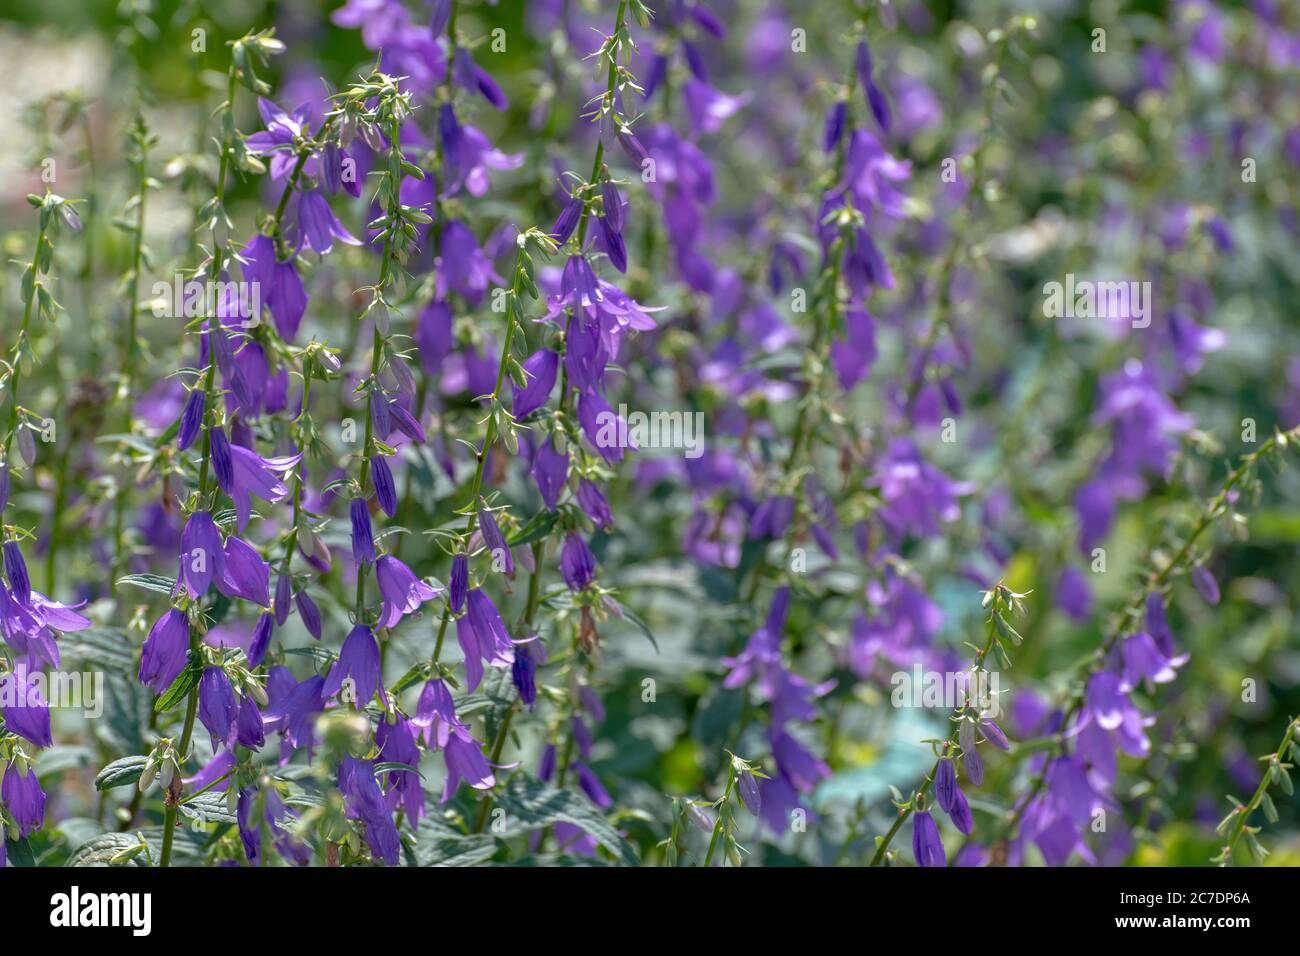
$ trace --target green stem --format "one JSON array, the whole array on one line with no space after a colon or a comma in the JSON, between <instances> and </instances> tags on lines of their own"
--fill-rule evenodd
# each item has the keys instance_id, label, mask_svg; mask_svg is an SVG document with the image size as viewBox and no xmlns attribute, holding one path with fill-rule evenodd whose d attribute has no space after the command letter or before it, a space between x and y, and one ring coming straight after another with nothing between
<instances>
[{"instance_id":1,"label":"green stem","mask_svg":"<svg viewBox=\"0 0 1300 956\"><path fill-rule=\"evenodd\" d=\"M1289 723L1281 741L1269 760L1261 779L1251 799L1246 805L1237 807L1235 820L1227 842L1223 849L1221 857L1225 865L1231 858L1236 844L1247 824L1250 816L1261 804L1270 786L1272 767L1281 764L1286 750L1300 729L1300 720Z\"/></svg>"},{"instance_id":2,"label":"green stem","mask_svg":"<svg viewBox=\"0 0 1300 956\"><path fill-rule=\"evenodd\" d=\"M940 755L930 769L922 783L906 806L899 811L891 826L879 843L868 865L872 867L880 864L893 840L905 821L911 816L919 799L924 797L933 783L941 760L952 758ZM948 754L957 743L961 725L960 720L955 718L944 748L944 755ZM991 651L995 640L994 632L990 627L990 633L983 648L976 657L974 664L976 668L980 667ZM960 717L962 710L954 710L954 717Z\"/></svg>"}]
</instances>

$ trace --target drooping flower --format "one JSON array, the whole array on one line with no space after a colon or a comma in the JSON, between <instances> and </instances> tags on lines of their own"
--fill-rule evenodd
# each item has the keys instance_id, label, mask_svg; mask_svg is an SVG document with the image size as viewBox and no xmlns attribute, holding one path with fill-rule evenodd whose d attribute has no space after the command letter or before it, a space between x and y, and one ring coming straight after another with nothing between
<instances>
[{"instance_id":1,"label":"drooping flower","mask_svg":"<svg viewBox=\"0 0 1300 956\"><path fill-rule=\"evenodd\" d=\"M362 498L353 498L350 505L351 537L353 557L358 566L374 563L376 556L371 522L366 500Z\"/></svg>"},{"instance_id":2,"label":"drooping flower","mask_svg":"<svg viewBox=\"0 0 1300 956\"><path fill-rule=\"evenodd\" d=\"M444 803L455 793L462 781L468 782L472 788L482 790L491 789L495 784L495 777L483 753L480 745L463 725L456 725L451 731L443 751L447 772L447 776L442 799Z\"/></svg>"},{"instance_id":3,"label":"drooping flower","mask_svg":"<svg viewBox=\"0 0 1300 956\"><path fill-rule=\"evenodd\" d=\"M20 774L16 766L11 765L3 769L3 780L0 786L0 795L10 815L18 827L19 835L25 837L44 824L46 796L40 785L34 768L28 767L25 774ZM0 846L5 842L0 836Z\"/></svg>"},{"instance_id":4,"label":"drooping flower","mask_svg":"<svg viewBox=\"0 0 1300 956\"><path fill-rule=\"evenodd\" d=\"M230 495L235 504L238 520L238 528L242 531L247 525L251 512L251 495L255 495L269 502L280 502L289 496L289 489L284 480L285 475L302 457L298 455L263 460L255 451L233 444L229 449L232 467L227 481L218 480L223 490Z\"/></svg>"},{"instance_id":5,"label":"drooping flower","mask_svg":"<svg viewBox=\"0 0 1300 956\"><path fill-rule=\"evenodd\" d=\"M512 576L515 572L515 567L513 553L492 512L487 510L480 510L479 515L479 523L484 544L491 555L493 568L500 566L500 570L508 576Z\"/></svg>"},{"instance_id":6,"label":"drooping flower","mask_svg":"<svg viewBox=\"0 0 1300 956\"><path fill-rule=\"evenodd\" d=\"M371 457L371 472L377 500L382 510L391 518L396 516L398 508L398 502L396 490L391 470L385 457L381 455L376 455Z\"/></svg>"},{"instance_id":7,"label":"drooping flower","mask_svg":"<svg viewBox=\"0 0 1300 956\"><path fill-rule=\"evenodd\" d=\"M578 533L570 533L566 535L561 554L561 567L564 579L570 590L577 591L584 590L595 578L595 560L585 540Z\"/></svg>"},{"instance_id":8,"label":"drooping flower","mask_svg":"<svg viewBox=\"0 0 1300 956\"><path fill-rule=\"evenodd\" d=\"M952 759L943 758L939 760L934 782L935 800L943 811L951 813L954 799L954 793L957 787L955 769Z\"/></svg>"},{"instance_id":9,"label":"drooping flower","mask_svg":"<svg viewBox=\"0 0 1300 956\"><path fill-rule=\"evenodd\" d=\"M316 604L306 591L302 590L295 594L294 601L303 624L314 639L321 640L322 624L320 612Z\"/></svg>"},{"instance_id":10,"label":"drooping flower","mask_svg":"<svg viewBox=\"0 0 1300 956\"><path fill-rule=\"evenodd\" d=\"M400 838L382 791L376 779L372 762L348 756L341 761L338 773L338 787L343 792L346 813L349 818L360 820L364 826L365 838L375 859L389 866L395 866L399 862Z\"/></svg>"},{"instance_id":11,"label":"drooping flower","mask_svg":"<svg viewBox=\"0 0 1300 956\"><path fill-rule=\"evenodd\" d=\"M227 539L224 554L224 560L219 567L220 575L215 582L219 591L229 597L247 600L265 608L270 608L270 566L253 546L233 535Z\"/></svg>"},{"instance_id":12,"label":"drooping flower","mask_svg":"<svg viewBox=\"0 0 1300 956\"><path fill-rule=\"evenodd\" d=\"M206 393L201 389L197 388L190 392L181 417L181 421L177 434L177 445L179 450L184 451L191 446L200 433L204 417L206 401Z\"/></svg>"},{"instance_id":13,"label":"drooping flower","mask_svg":"<svg viewBox=\"0 0 1300 956\"><path fill-rule=\"evenodd\" d=\"M298 194L298 225L300 241L307 247L322 255L330 252L336 239L350 245L360 245L361 241L352 235L335 216L325 196L317 190L308 190Z\"/></svg>"},{"instance_id":14,"label":"drooping flower","mask_svg":"<svg viewBox=\"0 0 1300 956\"><path fill-rule=\"evenodd\" d=\"M29 604L31 599L31 586L28 571L19 544L16 540L7 540L2 547L4 568L9 580L11 590L13 595L24 604Z\"/></svg>"},{"instance_id":15,"label":"drooping flower","mask_svg":"<svg viewBox=\"0 0 1300 956\"><path fill-rule=\"evenodd\" d=\"M414 716L411 720L413 725L418 728L426 745L441 750L445 747L453 731L462 725L456 714L453 698L446 684L441 679L434 679L427 682L421 693Z\"/></svg>"},{"instance_id":16,"label":"drooping flower","mask_svg":"<svg viewBox=\"0 0 1300 956\"><path fill-rule=\"evenodd\" d=\"M405 615L417 612L422 603L437 596L441 592L415 576L408 566L393 555L384 555L376 561L376 580L383 599L383 604L378 625L387 628L395 627Z\"/></svg>"},{"instance_id":17,"label":"drooping flower","mask_svg":"<svg viewBox=\"0 0 1300 956\"><path fill-rule=\"evenodd\" d=\"M24 667L0 674L0 713L4 718L6 729L40 747L52 746L51 721L49 708L36 683L29 681Z\"/></svg>"},{"instance_id":18,"label":"drooping flower","mask_svg":"<svg viewBox=\"0 0 1300 956\"><path fill-rule=\"evenodd\" d=\"M138 675L139 681L160 695L174 682L186 665L189 648L188 624L184 613L174 608L163 614L154 625L144 644Z\"/></svg>"},{"instance_id":19,"label":"drooping flower","mask_svg":"<svg viewBox=\"0 0 1300 956\"><path fill-rule=\"evenodd\" d=\"M211 514L204 511L196 511L188 519L182 533L181 575L190 599L198 599L205 594L214 579L219 580L223 577L225 556L220 532Z\"/></svg>"},{"instance_id":20,"label":"drooping flower","mask_svg":"<svg viewBox=\"0 0 1300 956\"><path fill-rule=\"evenodd\" d=\"M408 820L415 828L424 814L424 793L419 772L420 752L416 743L417 731L411 721L400 718L392 724L382 719L376 731L376 744L380 747L380 759L386 763L400 764L413 768L409 770L391 770L386 775L393 792L397 794Z\"/></svg>"},{"instance_id":21,"label":"drooping flower","mask_svg":"<svg viewBox=\"0 0 1300 956\"><path fill-rule=\"evenodd\" d=\"M534 639L516 644L514 651L515 658L512 667L512 681L523 703L531 711L535 706L537 695L536 676L539 659L545 660L545 648L538 640Z\"/></svg>"},{"instance_id":22,"label":"drooping flower","mask_svg":"<svg viewBox=\"0 0 1300 956\"><path fill-rule=\"evenodd\" d=\"M567 480L569 457L567 450L563 452L556 450L552 439L548 439L535 452L531 472L548 510L555 511L558 504L559 497Z\"/></svg>"},{"instance_id":23,"label":"drooping flower","mask_svg":"<svg viewBox=\"0 0 1300 956\"><path fill-rule=\"evenodd\" d=\"M449 578L449 599L451 610L458 615L464 608L468 592L469 578L468 555L462 551L453 556Z\"/></svg>"},{"instance_id":24,"label":"drooping flower","mask_svg":"<svg viewBox=\"0 0 1300 956\"><path fill-rule=\"evenodd\" d=\"M199 718L214 740L214 750L218 741L228 747L234 742L239 711L232 685L223 668L214 666L205 667L199 683Z\"/></svg>"},{"instance_id":25,"label":"drooping flower","mask_svg":"<svg viewBox=\"0 0 1300 956\"><path fill-rule=\"evenodd\" d=\"M363 709L382 687L381 657L378 644L371 629L363 624L353 628L345 640L340 652L339 659L331 669L322 689L322 695L326 698L333 698L342 690L346 678L351 680L349 699L355 709Z\"/></svg>"},{"instance_id":26,"label":"drooping flower","mask_svg":"<svg viewBox=\"0 0 1300 956\"><path fill-rule=\"evenodd\" d=\"M946 856L937 825L928 811L918 811L913 814L912 848L914 857L918 866L925 867L946 867Z\"/></svg>"}]
</instances>

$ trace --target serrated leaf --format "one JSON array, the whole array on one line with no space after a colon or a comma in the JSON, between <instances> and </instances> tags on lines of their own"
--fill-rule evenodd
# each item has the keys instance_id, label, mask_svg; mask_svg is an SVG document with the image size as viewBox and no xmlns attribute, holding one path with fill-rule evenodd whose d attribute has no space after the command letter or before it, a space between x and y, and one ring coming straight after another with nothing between
<instances>
[{"instance_id":1,"label":"serrated leaf","mask_svg":"<svg viewBox=\"0 0 1300 956\"><path fill-rule=\"evenodd\" d=\"M513 835L562 822L578 826L627 865L635 866L640 864L632 849L594 803L584 796L572 791L558 789L540 780L517 775L496 798L496 805L505 811L505 833ZM500 837L503 831L493 831Z\"/></svg>"},{"instance_id":2,"label":"serrated leaf","mask_svg":"<svg viewBox=\"0 0 1300 956\"><path fill-rule=\"evenodd\" d=\"M416 847L416 860L420 866L450 866L455 867L472 866L487 862L499 851L497 840L486 834L449 834L422 826Z\"/></svg>"},{"instance_id":3,"label":"serrated leaf","mask_svg":"<svg viewBox=\"0 0 1300 956\"><path fill-rule=\"evenodd\" d=\"M179 810L187 817L201 823L222 823L233 824L237 822L236 816L228 811L226 792L213 789L200 794L179 804Z\"/></svg>"},{"instance_id":4,"label":"serrated leaf","mask_svg":"<svg viewBox=\"0 0 1300 956\"><path fill-rule=\"evenodd\" d=\"M65 863L66 867L109 867L114 857L131 847L138 845L139 841L134 833L109 832L93 837L74 850ZM153 865L149 853L142 853L119 864L125 866L140 867Z\"/></svg>"}]
</instances>

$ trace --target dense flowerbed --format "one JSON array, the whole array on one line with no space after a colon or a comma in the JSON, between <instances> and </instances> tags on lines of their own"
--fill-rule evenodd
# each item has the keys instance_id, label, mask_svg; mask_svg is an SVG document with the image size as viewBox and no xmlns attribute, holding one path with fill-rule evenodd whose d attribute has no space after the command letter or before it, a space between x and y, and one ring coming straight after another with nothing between
<instances>
[{"instance_id":1,"label":"dense flowerbed","mask_svg":"<svg viewBox=\"0 0 1300 956\"><path fill-rule=\"evenodd\" d=\"M17 11L0 29L7 69L0 395L3 585L0 589L0 865L429 865L434 864L889 865L1241 864L1300 860L1290 769L1300 753L1297 623L1300 382L1295 305L1300 287L1300 8L1273 0L1012 3L720 0L372 0L173 4L139 1Z\"/></svg>"}]
</instances>

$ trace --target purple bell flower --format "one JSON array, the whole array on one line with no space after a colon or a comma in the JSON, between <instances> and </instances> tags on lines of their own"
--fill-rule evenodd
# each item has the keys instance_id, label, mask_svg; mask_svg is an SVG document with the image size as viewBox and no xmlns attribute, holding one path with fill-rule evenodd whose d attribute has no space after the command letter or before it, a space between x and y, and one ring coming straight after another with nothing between
<instances>
[{"instance_id":1,"label":"purple bell flower","mask_svg":"<svg viewBox=\"0 0 1300 956\"><path fill-rule=\"evenodd\" d=\"M173 608L167 611L154 625L144 644L138 675L139 681L157 694L162 694L174 682L186 665L189 651L189 634L188 623L184 612Z\"/></svg>"}]
</instances>

